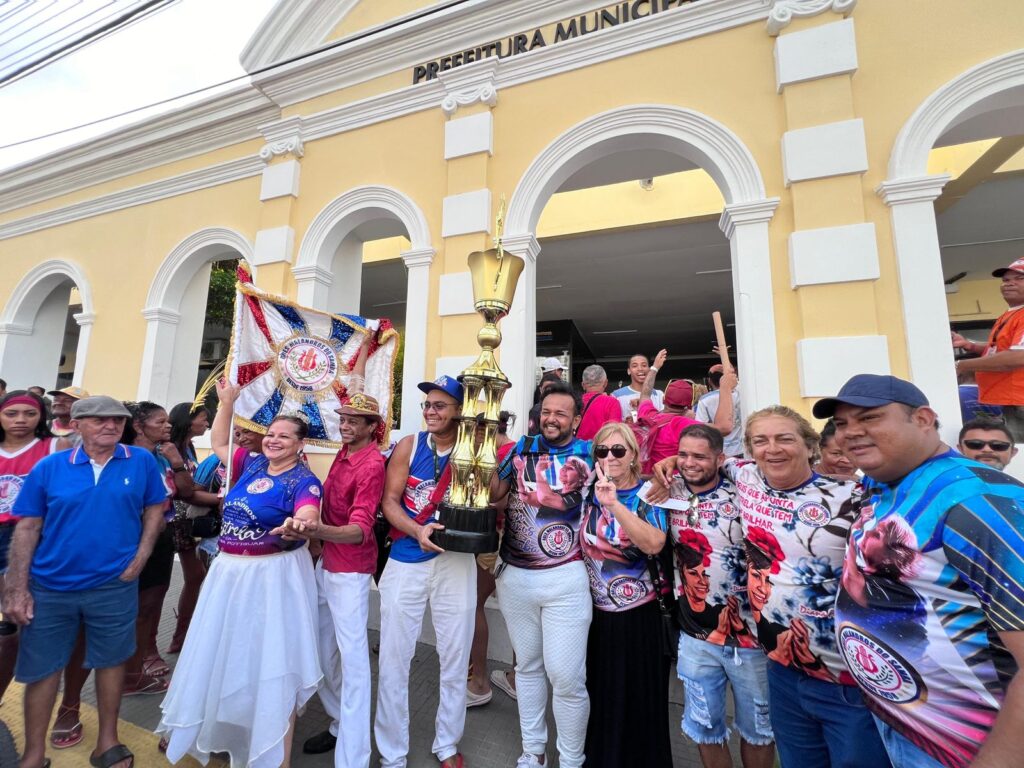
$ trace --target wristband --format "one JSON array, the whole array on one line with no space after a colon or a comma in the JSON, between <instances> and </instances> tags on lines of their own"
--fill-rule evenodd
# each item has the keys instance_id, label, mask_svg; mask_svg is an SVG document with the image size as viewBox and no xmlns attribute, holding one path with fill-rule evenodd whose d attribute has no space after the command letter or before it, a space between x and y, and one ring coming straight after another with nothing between
<instances>
[{"instance_id":1,"label":"wristband","mask_svg":"<svg viewBox=\"0 0 1024 768\"><path fill-rule=\"evenodd\" d=\"M658 367L654 366L650 366L649 369L651 371L655 373L656 373L660 370Z\"/></svg>"},{"instance_id":2,"label":"wristband","mask_svg":"<svg viewBox=\"0 0 1024 768\"><path fill-rule=\"evenodd\" d=\"M172 471L175 473L183 472L187 472L188 470L187 466L182 465L184 466L178 467L176 468L172 467Z\"/></svg>"}]
</instances>

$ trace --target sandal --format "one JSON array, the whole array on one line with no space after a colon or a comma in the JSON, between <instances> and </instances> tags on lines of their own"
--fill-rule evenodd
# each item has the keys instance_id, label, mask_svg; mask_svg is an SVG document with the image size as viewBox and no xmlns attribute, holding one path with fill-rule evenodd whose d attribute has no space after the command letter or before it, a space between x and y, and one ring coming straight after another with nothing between
<instances>
[{"instance_id":1,"label":"sandal","mask_svg":"<svg viewBox=\"0 0 1024 768\"><path fill-rule=\"evenodd\" d=\"M121 761L130 760L129 764L129 768L133 768L134 764L134 754L123 744L117 744L98 756L90 755L89 760L90 764L95 768L111 768Z\"/></svg>"},{"instance_id":2,"label":"sandal","mask_svg":"<svg viewBox=\"0 0 1024 768\"><path fill-rule=\"evenodd\" d=\"M138 676L138 680L134 684L126 683L122 693L123 696L142 695L150 695L163 694L168 690L169 684L167 680L142 673Z\"/></svg>"},{"instance_id":3,"label":"sandal","mask_svg":"<svg viewBox=\"0 0 1024 768\"><path fill-rule=\"evenodd\" d=\"M83 724L78 717L78 708L61 705L58 710L57 722L60 722L62 716L67 712L76 714L76 722L68 728L59 728L55 726L52 730L50 736L50 742L53 747L57 749L65 749L73 747L82 741L84 737L84 731Z\"/></svg>"},{"instance_id":4,"label":"sandal","mask_svg":"<svg viewBox=\"0 0 1024 768\"><path fill-rule=\"evenodd\" d=\"M166 754L167 750L169 746L169 740L167 737L163 737L159 740L157 748L161 753Z\"/></svg>"},{"instance_id":5,"label":"sandal","mask_svg":"<svg viewBox=\"0 0 1024 768\"><path fill-rule=\"evenodd\" d=\"M443 768L464 768L465 762L461 753L457 753L453 756L448 758L444 761L440 761L439 765ZM450 765L448 761L454 759L456 761Z\"/></svg>"},{"instance_id":6,"label":"sandal","mask_svg":"<svg viewBox=\"0 0 1024 768\"><path fill-rule=\"evenodd\" d=\"M171 668L164 659L157 654L153 654L144 658L142 668L144 673L154 677L162 677L167 675L171 672Z\"/></svg>"}]
</instances>

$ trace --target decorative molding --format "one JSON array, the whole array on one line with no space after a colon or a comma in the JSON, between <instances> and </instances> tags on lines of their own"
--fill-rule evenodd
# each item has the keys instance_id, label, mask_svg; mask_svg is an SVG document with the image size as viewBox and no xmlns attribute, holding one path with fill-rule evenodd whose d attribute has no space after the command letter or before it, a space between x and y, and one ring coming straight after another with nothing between
<instances>
[{"instance_id":1,"label":"decorative molding","mask_svg":"<svg viewBox=\"0 0 1024 768\"><path fill-rule=\"evenodd\" d=\"M784 175L787 186L800 181L861 173L869 169L863 119L858 118L787 131L783 134L781 142Z\"/></svg>"},{"instance_id":2,"label":"decorative molding","mask_svg":"<svg viewBox=\"0 0 1024 768\"><path fill-rule=\"evenodd\" d=\"M83 314L95 314L95 308L91 286L82 267L77 263L64 259L50 259L37 264L24 275L12 292L0 317L0 323L20 325L29 328L31 333L39 306L56 286L66 280L72 282L79 291Z\"/></svg>"},{"instance_id":3,"label":"decorative molding","mask_svg":"<svg viewBox=\"0 0 1024 768\"><path fill-rule=\"evenodd\" d=\"M858 68L855 27L852 19L846 19L777 37L774 49L777 89L781 93L787 85L840 75L854 73Z\"/></svg>"},{"instance_id":4,"label":"decorative molding","mask_svg":"<svg viewBox=\"0 0 1024 768\"><path fill-rule=\"evenodd\" d=\"M759 168L751 153L735 134L722 124L703 114L681 107L656 104L639 104L614 109L591 117L565 131L537 156L517 184L509 205L506 227L511 232L533 232L548 199L566 178L588 161L607 154L601 144L626 136L648 139L655 147L674 151L704 167L716 182L729 203L759 201L765 198L764 184ZM573 157L573 163L566 163L568 157Z\"/></svg>"},{"instance_id":5,"label":"decorative molding","mask_svg":"<svg viewBox=\"0 0 1024 768\"><path fill-rule=\"evenodd\" d=\"M143 315L147 312L169 311L176 314L184 291L200 266L229 251L234 251L236 256L251 263L254 249L250 241L237 231L223 227L211 227L193 233L178 243L165 258L155 274L149 290Z\"/></svg>"},{"instance_id":6,"label":"decorative molding","mask_svg":"<svg viewBox=\"0 0 1024 768\"><path fill-rule=\"evenodd\" d=\"M501 242L504 250L523 259L529 264L535 263L541 250L539 242L535 235L531 233L523 234L507 234L502 236Z\"/></svg>"},{"instance_id":7,"label":"decorative molding","mask_svg":"<svg viewBox=\"0 0 1024 768\"><path fill-rule=\"evenodd\" d=\"M725 205L719 221L719 226L727 238L731 239L737 227L751 224L766 223L772 219L781 199L777 197L773 197L751 202Z\"/></svg>"},{"instance_id":8,"label":"decorative molding","mask_svg":"<svg viewBox=\"0 0 1024 768\"><path fill-rule=\"evenodd\" d=\"M304 145L302 140L298 135L281 141L266 144L259 152L259 158L267 164L275 157L291 154L298 158L304 157Z\"/></svg>"},{"instance_id":9,"label":"decorative molding","mask_svg":"<svg viewBox=\"0 0 1024 768\"><path fill-rule=\"evenodd\" d=\"M886 336L850 336L846 337L820 337L797 340L797 363L802 397L832 397L852 375L866 373L884 375L890 374L890 367L887 340Z\"/></svg>"},{"instance_id":10,"label":"decorative molding","mask_svg":"<svg viewBox=\"0 0 1024 768\"><path fill-rule=\"evenodd\" d=\"M181 318L181 314L176 311L161 307L150 307L142 310L141 314L147 322L155 322L173 326L178 324Z\"/></svg>"},{"instance_id":11,"label":"decorative molding","mask_svg":"<svg viewBox=\"0 0 1024 768\"><path fill-rule=\"evenodd\" d=\"M793 231L790 235L788 245L790 264L791 287L872 280L877 280L880 276L876 231L873 223L855 224Z\"/></svg>"},{"instance_id":12,"label":"decorative molding","mask_svg":"<svg viewBox=\"0 0 1024 768\"><path fill-rule=\"evenodd\" d=\"M489 59L440 73L438 77L446 93L441 102L441 107L445 114L450 117L462 106L468 106L478 101L492 108L497 104L498 97L495 80L499 65L499 59Z\"/></svg>"},{"instance_id":13,"label":"decorative molding","mask_svg":"<svg viewBox=\"0 0 1024 768\"><path fill-rule=\"evenodd\" d=\"M481 189L444 197L442 203L442 229L441 236L445 238L449 237L480 232L489 233L491 229L491 191L487 188Z\"/></svg>"},{"instance_id":14,"label":"decorative molding","mask_svg":"<svg viewBox=\"0 0 1024 768\"><path fill-rule=\"evenodd\" d=\"M15 220L0 225L0 240L14 237L43 229L59 226L67 223L153 202L167 198L260 175L265 164L258 158L249 156L117 192Z\"/></svg>"},{"instance_id":15,"label":"decorative molding","mask_svg":"<svg viewBox=\"0 0 1024 768\"><path fill-rule=\"evenodd\" d=\"M301 166L296 158L277 163L269 164L263 169L260 192L260 200L264 201L289 196L298 197L300 186Z\"/></svg>"},{"instance_id":16,"label":"decorative molding","mask_svg":"<svg viewBox=\"0 0 1024 768\"><path fill-rule=\"evenodd\" d=\"M256 234L251 264L255 266L261 266L280 263L291 264L294 251L295 232L292 227L286 225L259 230Z\"/></svg>"},{"instance_id":17,"label":"decorative molding","mask_svg":"<svg viewBox=\"0 0 1024 768\"><path fill-rule=\"evenodd\" d=\"M876 192L887 206L919 202L925 202L930 203L939 197L943 188L951 179L950 174L936 174L884 181L876 188Z\"/></svg>"},{"instance_id":18,"label":"decorative molding","mask_svg":"<svg viewBox=\"0 0 1024 768\"><path fill-rule=\"evenodd\" d=\"M1024 86L1024 49L1020 49L984 62L966 71L944 84L927 97L906 122L895 140L888 168L888 177L894 179L922 176L927 173L928 156L938 139L963 115L969 114L975 105L999 93Z\"/></svg>"},{"instance_id":19,"label":"decorative molding","mask_svg":"<svg viewBox=\"0 0 1024 768\"><path fill-rule=\"evenodd\" d=\"M59 196L148 169L206 153L215 149L259 138L259 127L279 116L281 111L251 85L241 89L218 95L198 103L122 128L43 157L0 172L0 212L15 210L40 201Z\"/></svg>"},{"instance_id":20,"label":"decorative molding","mask_svg":"<svg viewBox=\"0 0 1024 768\"><path fill-rule=\"evenodd\" d=\"M427 267L431 266L436 252L434 248L428 247L427 248L411 249L401 253L401 257L407 269L411 269L417 267Z\"/></svg>"},{"instance_id":21,"label":"decorative molding","mask_svg":"<svg viewBox=\"0 0 1024 768\"><path fill-rule=\"evenodd\" d=\"M92 312L81 312L73 314L73 318L79 327L89 326L95 324L96 313Z\"/></svg>"},{"instance_id":22,"label":"decorative molding","mask_svg":"<svg viewBox=\"0 0 1024 768\"><path fill-rule=\"evenodd\" d=\"M474 312L474 301L472 275L468 270L463 272L446 274L440 277L438 296L438 315L443 316L449 316L470 314Z\"/></svg>"},{"instance_id":23,"label":"decorative molding","mask_svg":"<svg viewBox=\"0 0 1024 768\"><path fill-rule=\"evenodd\" d=\"M825 12L829 10L847 16L852 13L858 0L775 0L774 4L768 15L767 30L769 35L776 36L791 23L794 18L809 18Z\"/></svg>"},{"instance_id":24,"label":"decorative molding","mask_svg":"<svg viewBox=\"0 0 1024 768\"><path fill-rule=\"evenodd\" d=\"M293 116L260 127L260 132L267 141L266 145L259 150L259 157L267 164L275 157L291 154L298 159L303 157L304 153L303 131L304 119L300 116Z\"/></svg>"},{"instance_id":25,"label":"decorative molding","mask_svg":"<svg viewBox=\"0 0 1024 768\"><path fill-rule=\"evenodd\" d=\"M315 281L326 286L330 286L333 282L333 274L330 270L323 267L318 264L308 264L310 265L294 266L292 270L293 277L297 280L305 281L310 280Z\"/></svg>"},{"instance_id":26,"label":"decorative molding","mask_svg":"<svg viewBox=\"0 0 1024 768\"><path fill-rule=\"evenodd\" d=\"M0 334L8 335L31 336L33 332L33 326L10 322L0 323Z\"/></svg>"},{"instance_id":27,"label":"decorative molding","mask_svg":"<svg viewBox=\"0 0 1024 768\"><path fill-rule=\"evenodd\" d=\"M321 45L328 34L336 27L359 0L336 0L330 3L319 0L290 0L286 2L277 2L260 24L238 57L242 67L249 73L289 57L305 53Z\"/></svg>"}]
</instances>

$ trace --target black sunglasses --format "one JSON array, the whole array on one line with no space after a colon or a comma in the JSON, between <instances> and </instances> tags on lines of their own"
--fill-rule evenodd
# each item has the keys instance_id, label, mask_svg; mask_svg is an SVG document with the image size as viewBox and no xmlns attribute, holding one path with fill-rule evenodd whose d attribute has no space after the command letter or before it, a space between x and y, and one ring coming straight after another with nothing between
<instances>
[{"instance_id":1,"label":"black sunglasses","mask_svg":"<svg viewBox=\"0 0 1024 768\"><path fill-rule=\"evenodd\" d=\"M604 459L608 457L609 453L615 457L621 459L627 454L627 447L617 444L613 446L598 445L594 447L594 456L599 459Z\"/></svg>"},{"instance_id":2,"label":"black sunglasses","mask_svg":"<svg viewBox=\"0 0 1024 768\"><path fill-rule=\"evenodd\" d=\"M1011 442L995 440L967 439L962 442L964 446L972 450L980 450L987 446L995 451L1002 452L1009 450L1012 446Z\"/></svg>"}]
</instances>

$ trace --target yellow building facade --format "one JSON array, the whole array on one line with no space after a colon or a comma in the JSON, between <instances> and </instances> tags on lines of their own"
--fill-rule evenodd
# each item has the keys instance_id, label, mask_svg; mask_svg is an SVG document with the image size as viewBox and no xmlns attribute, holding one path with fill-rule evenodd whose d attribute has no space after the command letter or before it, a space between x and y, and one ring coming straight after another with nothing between
<instances>
[{"instance_id":1,"label":"yellow building facade","mask_svg":"<svg viewBox=\"0 0 1024 768\"><path fill-rule=\"evenodd\" d=\"M1024 19L1012 0L990 0L983 10L956 0L668 0L472 0L460 3L419 0L281 0L240 55L253 83L0 174L0 374L11 386L54 385L70 303L77 341L64 363L88 390L170 404L193 397L211 262L244 256L261 287L315 308L386 316L388 303L404 305L404 392L434 375L458 373L474 355L476 329L466 255L491 245L499 198L508 197L503 247L527 261L500 348L501 365L514 383L505 404L520 415L529 411L536 374L538 320L557 319L559 301L595 347L604 334L634 333L646 323L710 326L709 309L719 304L732 324L746 410L782 401L803 411L857 372L890 372L918 382L950 428L960 419L948 332L952 316L984 321L1003 310L988 271L1013 260L1016 236L974 237L964 283L947 283L966 246L948 241L977 223L964 206L986 190L1011 201L1022 163L1010 118L1024 114ZM399 298L360 306L369 268L387 264L402 283ZM687 248L686 271L677 270L658 237ZM563 258L574 282L545 285ZM403 409L402 431L418 429L419 411ZM944 230L945 212L966 220ZM625 319L597 327L601 315ZM1012 226L1007 215L990 226Z\"/></svg>"}]
</instances>

